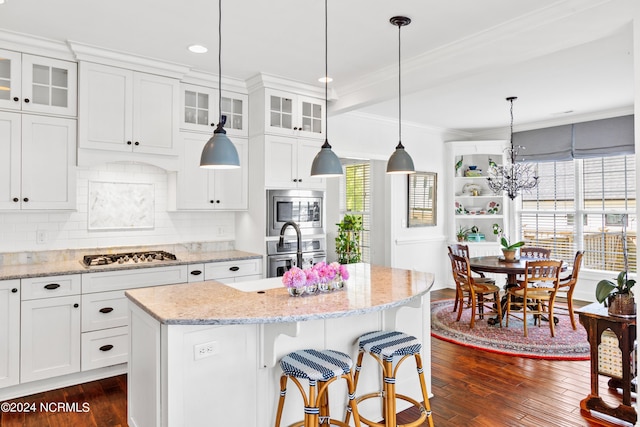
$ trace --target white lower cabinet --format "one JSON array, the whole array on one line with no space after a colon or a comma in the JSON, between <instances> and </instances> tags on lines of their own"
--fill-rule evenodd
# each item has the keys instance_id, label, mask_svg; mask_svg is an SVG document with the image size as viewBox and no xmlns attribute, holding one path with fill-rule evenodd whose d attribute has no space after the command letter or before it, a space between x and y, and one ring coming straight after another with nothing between
<instances>
[{"instance_id":1,"label":"white lower cabinet","mask_svg":"<svg viewBox=\"0 0 640 427\"><path fill-rule=\"evenodd\" d=\"M0 281L0 388L14 385L19 383L20 347L20 281L17 279Z\"/></svg>"},{"instance_id":2,"label":"white lower cabinet","mask_svg":"<svg viewBox=\"0 0 640 427\"><path fill-rule=\"evenodd\" d=\"M82 333L82 371L85 371L98 368L127 362L129 351L129 337L128 326L107 329L90 332Z\"/></svg>"},{"instance_id":3,"label":"white lower cabinet","mask_svg":"<svg viewBox=\"0 0 640 427\"><path fill-rule=\"evenodd\" d=\"M20 379L22 383L78 372L80 368L80 322L81 314L80 305L81 299L79 294L69 296L45 298L22 301L21 310L21 343L20 350L21 358Z\"/></svg>"}]
</instances>

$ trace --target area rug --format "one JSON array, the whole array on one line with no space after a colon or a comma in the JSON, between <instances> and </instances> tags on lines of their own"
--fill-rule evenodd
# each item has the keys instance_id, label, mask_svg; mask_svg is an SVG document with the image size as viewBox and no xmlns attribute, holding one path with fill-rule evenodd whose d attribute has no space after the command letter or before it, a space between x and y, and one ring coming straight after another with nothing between
<instances>
[{"instance_id":1,"label":"area rug","mask_svg":"<svg viewBox=\"0 0 640 427\"><path fill-rule=\"evenodd\" d=\"M528 337L524 338L522 317L510 317L508 329L503 318L503 327L488 325L487 319L496 316L491 313L483 319L476 319L474 329L469 328L471 309L465 309L459 322L456 322L457 313L452 312L454 299L435 301L431 303L431 335L436 338L457 344L486 351L520 357L553 360L590 360L590 349L585 328L576 320L578 330L573 331L568 315L558 315L559 321L555 328L555 337L551 337L548 324L544 320L541 328L533 324L533 319L528 319Z\"/></svg>"}]
</instances>

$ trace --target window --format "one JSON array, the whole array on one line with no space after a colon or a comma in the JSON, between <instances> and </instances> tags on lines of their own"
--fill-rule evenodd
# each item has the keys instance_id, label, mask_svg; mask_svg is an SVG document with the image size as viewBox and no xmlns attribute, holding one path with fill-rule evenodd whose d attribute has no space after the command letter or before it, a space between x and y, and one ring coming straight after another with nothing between
<instances>
[{"instance_id":1,"label":"window","mask_svg":"<svg viewBox=\"0 0 640 427\"><path fill-rule=\"evenodd\" d=\"M360 244L362 256L362 262L370 262L370 231L371 217L370 213L371 199L370 162L343 160L345 172L342 189L345 195L341 199L344 204L341 208L341 213L358 216L362 219L363 229L361 235Z\"/></svg>"},{"instance_id":2,"label":"window","mask_svg":"<svg viewBox=\"0 0 640 427\"><path fill-rule=\"evenodd\" d=\"M618 272L625 269L624 252L626 247L630 272L636 269L635 159L633 155L595 158L557 162L535 163L540 178L538 187L529 194L523 194L519 216L521 237L527 245L546 247L552 249L552 256L567 260L573 259L576 250L584 250L583 268Z\"/></svg>"}]
</instances>

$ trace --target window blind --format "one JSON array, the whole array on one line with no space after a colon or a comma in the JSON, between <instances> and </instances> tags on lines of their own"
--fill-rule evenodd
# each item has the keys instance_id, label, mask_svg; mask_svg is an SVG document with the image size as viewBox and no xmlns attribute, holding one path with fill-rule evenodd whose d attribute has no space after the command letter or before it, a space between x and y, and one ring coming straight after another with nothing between
<instances>
[{"instance_id":1,"label":"window blind","mask_svg":"<svg viewBox=\"0 0 640 427\"><path fill-rule=\"evenodd\" d=\"M514 133L513 138L514 145L525 147L518 152L517 161L537 162L550 161L558 161L571 160L572 156L572 125L559 126Z\"/></svg>"},{"instance_id":2,"label":"window blind","mask_svg":"<svg viewBox=\"0 0 640 427\"><path fill-rule=\"evenodd\" d=\"M340 204L344 203L341 207L344 214L356 215L362 218L363 229L360 243L363 262L370 262L370 248L371 244L370 239L371 211L371 193L370 162L342 160L345 172L342 186L344 194Z\"/></svg>"}]
</instances>

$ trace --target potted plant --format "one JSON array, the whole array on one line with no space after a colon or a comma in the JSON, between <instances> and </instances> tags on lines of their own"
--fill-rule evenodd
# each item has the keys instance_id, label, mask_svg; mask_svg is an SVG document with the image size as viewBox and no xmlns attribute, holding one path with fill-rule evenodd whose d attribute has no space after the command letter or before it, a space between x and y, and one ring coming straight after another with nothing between
<instances>
[{"instance_id":1,"label":"potted plant","mask_svg":"<svg viewBox=\"0 0 640 427\"><path fill-rule=\"evenodd\" d=\"M524 245L524 241L520 241L510 244L506 236L502 236L500 240L502 247L502 251L504 256L504 260L508 262L513 262L516 258L517 249Z\"/></svg>"},{"instance_id":2,"label":"potted plant","mask_svg":"<svg viewBox=\"0 0 640 427\"><path fill-rule=\"evenodd\" d=\"M618 275L615 283L606 279L599 281L596 286L596 299L601 303L605 302L605 306L608 306L608 311L610 315L625 316L630 316L635 315L636 311L634 298L631 289L635 284L635 280L628 277L627 271L621 271Z\"/></svg>"},{"instance_id":3,"label":"potted plant","mask_svg":"<svg viewBox=\"0 0 640 427\"><path fill-rule=\"evenodd\" d=\"M468 227L460 226L457 232L456 233L456 237L458 242L462 242L465 241L467 235L470 231L470 229Z\"/></svg>"},{"instance_id":4,"label":"potted plant","mask_svg":"<svg viewBox=\"0 0 640 427\"><path fill-rule=\"evenodd\" d=\"M338 258L338 262L341 264L356 263L361 261L360 235L363 229L361 216L351 215L346 214L343 218L341 222L337 224L338 228L338 234L335 239L336 251Z\"/></svg>"}]
</instances>

